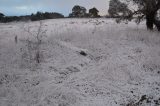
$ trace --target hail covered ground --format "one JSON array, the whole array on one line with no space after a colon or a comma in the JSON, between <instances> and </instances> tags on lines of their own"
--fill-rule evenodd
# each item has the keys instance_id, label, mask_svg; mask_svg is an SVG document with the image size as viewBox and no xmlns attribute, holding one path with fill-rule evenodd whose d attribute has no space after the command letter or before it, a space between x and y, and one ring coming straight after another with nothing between
<instances>
[{"instance_id":1,"label":"hail covered ground","mask_svg":"<svg viewBox=\"0 0 160 106\"><path fill-rule=\"evenodd\" d=\"M48 20L32 22L24 22L0 23L0 106L159 106L160 104L160 36L159 32L146 30L144 22L137 26L134 22L117 24L114 20L110 19L51 19L53 20ZM39 62L37 64L37 58Z\"/></svg>"}]
</instances>

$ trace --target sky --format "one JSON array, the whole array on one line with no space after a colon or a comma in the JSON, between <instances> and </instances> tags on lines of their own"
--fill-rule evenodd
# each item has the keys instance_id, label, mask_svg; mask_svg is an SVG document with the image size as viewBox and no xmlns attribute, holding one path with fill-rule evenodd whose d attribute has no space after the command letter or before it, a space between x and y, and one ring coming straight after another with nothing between
<instances>
[{"instance_id":1,"label":"sky","mask_svg":"<svg viewBox=\"0 0 160 106\"><path fill-rule=\"evenodd\" d=\"M108 1L110 0L0 0L0 12L6 15L6 16L10 16L17 15L17 16L22 15L28 15L32 13L36 13L37 11L46 12L57 12L61 13L66 16L70 13L74 5L78 5L83 6L87 9L89 9L93 7L95 7L101 12L98 14L102 15L106 15L108 10Z\"/></svg>"}]
</instances>

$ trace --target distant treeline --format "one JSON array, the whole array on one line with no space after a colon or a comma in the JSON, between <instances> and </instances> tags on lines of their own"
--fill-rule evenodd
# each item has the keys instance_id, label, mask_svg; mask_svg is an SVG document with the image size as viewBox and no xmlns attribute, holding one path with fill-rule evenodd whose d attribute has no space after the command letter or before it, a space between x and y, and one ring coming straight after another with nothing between
<instances>
[{"instance_id":1,"label":"distant treeline","mask_svg":"<svg viewBox=\"0 0 160 106\"><path fill-rule=\"evenodd\" d=\"M38 12L34 14L32 13L31 15L19 16L6 16L2 13L0 13L0 22L4 22L5 23L15 21L30 21L28 20L35 21L49 19L65 18L98 18L101 16L97 13L99 13L98 9L94 7L88 10L90 11L87 14L87 9L85 7L77 5L75 5L72 9L72 13L71 13L66 17L64 17L64 15L60 13L52 12L48 12L42 13L44 12Z\"/></svg>"},{"instance_id":2,"label":"distant treeline","mask_svg":"<svg viewBox=\"0 0 160 106\"><path fill-rule=\"evenodd\" d=\"M40 20L51 19L60 18L64 18L64 15L63 15L59 13L45 12L46 13L40 12L36 12L38 13L24 16L5 16L4 14L0 13L0 22L4 22L5 23L15 21L30 21L28 20L35 21Z\"/></svg>"},{"instance_id":3,"label":"distant treeline","mask_svg":"<svg viewBox=\"0 0 160 106\"><path fill-rule=\"evenodd\" d=\"M31 14L30 18L32 22L33 21L41 20L50 19L64 18L64 15L63 15L59 13L57 13L53 12L55 13L50 12L52 13L48 12L44 12L46 13L40 12L35 13L37 14Z\"/></svg>"}]
</instances>

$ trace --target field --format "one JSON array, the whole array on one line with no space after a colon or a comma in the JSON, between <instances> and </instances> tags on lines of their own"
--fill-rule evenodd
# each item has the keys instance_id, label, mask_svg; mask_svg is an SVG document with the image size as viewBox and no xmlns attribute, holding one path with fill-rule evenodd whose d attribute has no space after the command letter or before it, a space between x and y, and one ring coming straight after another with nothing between
<instances>
[{"instance_id":1,"label":"field","mask_svg":"<svg viewBox=\"0 0 160 106\"><path fill-rule=\"evenodd\" d=\"M117 24L114 20L108 19L55 19L51 20L47 20L39 22L26 22L0 23L0 106L159 106L160 104L160 33L156 31L150 32L145 27L145 21L139 25L137 25L133 22L127 24L123 23Z\"/></svg>"}]
</instances>

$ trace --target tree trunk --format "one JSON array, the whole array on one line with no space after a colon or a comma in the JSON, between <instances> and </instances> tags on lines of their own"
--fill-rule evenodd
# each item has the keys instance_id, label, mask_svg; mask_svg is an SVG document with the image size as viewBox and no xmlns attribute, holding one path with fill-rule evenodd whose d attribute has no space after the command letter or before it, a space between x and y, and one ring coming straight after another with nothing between
<instances>
[{"instance_id":1,"label":"tree trunk","mask_svg":"<svg viewBox=\"0 0 160 106\"><path fill-rule=\"evenodd\" d=\"M152 30L153 30L154 20L154 16L156 16L152 13L150 13L146 15L146 23L147 29Z\"/></svg>"},{"instance_id":2,"label":"tree trunk","mask_svg":"<svg viewBox=\"0 0 160 106\"><path fill-rule=\"evenodd\" d=\"M154 22L154 23L157 28L159 32L160 30L160 21L155 19Z\"/></svg>"}]
</instances>

